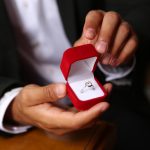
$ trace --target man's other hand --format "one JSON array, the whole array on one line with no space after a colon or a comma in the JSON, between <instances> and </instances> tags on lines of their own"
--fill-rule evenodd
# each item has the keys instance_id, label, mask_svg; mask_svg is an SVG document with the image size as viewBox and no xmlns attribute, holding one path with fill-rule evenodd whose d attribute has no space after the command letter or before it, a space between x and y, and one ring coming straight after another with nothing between
<instances>
[{"instance_id":1,"label":"man's other hand","mask_svg":"<svg viewBox=\"0 0 150 150\"><path fill-rule=\"evenodd\" d=\"M74 46L77 46L85 44L93 44L100 55L100 63L107 64L105 65L117 66L121 64L125 63L132 58L134 54L138 44L137 36L128 22L124 21L118 13L112 11L108 12L106 12L99 10L93 10L88 13L85 19L85 23L83 28L83 32L81 38L77 41L75 42Z\"/></svg>"}]
</instances>

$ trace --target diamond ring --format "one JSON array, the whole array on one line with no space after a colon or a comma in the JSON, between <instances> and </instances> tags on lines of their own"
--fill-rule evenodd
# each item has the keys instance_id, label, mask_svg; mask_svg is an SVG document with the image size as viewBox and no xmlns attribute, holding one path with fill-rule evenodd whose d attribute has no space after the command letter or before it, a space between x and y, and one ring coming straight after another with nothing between
<instances>
[{"instance_id":1,"label":"diamond ring","mask_svg":"<svg viewBox=\"0 0 150 150\"><path fill-rule=\"evenodd\" d=\"M85 86L81 89L81 93L83 93L88 90L95 90L95 88L91 81L87 81L86 83L85 81Z\"/></svg>"}]
</instances>

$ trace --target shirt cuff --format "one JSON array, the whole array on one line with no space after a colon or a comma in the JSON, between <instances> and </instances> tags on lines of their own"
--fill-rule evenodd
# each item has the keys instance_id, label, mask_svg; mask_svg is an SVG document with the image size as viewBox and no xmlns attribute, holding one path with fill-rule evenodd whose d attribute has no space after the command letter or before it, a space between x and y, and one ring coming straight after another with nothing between
<instances>
[{"instance_id":1,"label":"shirt cuff","mask_svg":"<svg viewBox=\"0 0 150 150\"><path fill-rule=\"evenodd\" d=\"M6 111L9 105L16 96L22 89L23 88L14 88L16 89L12 89L11 91L5 93L4 95L0 100L0 130L5 132L7 133L16 134L25 132L30 128L32 127L30 126L13 126L8 129L4 126L3 122Z\"/></svg>"},{"instance_id":2,"label":"shirt cuff","mask_svg":"<svg viewBox=\"0 0 150 150\"><path fill-rule=\"evenodd\" d=\"M98 63L98 68L102 71L106 78L105 79L106 82L112 81L114 80L123 78L130 74L133 70L135 66L136 62L136 58L134 56L132 60L133 61L130 61L127 65L116 67L112 67L109 65L105 65Z\"/></svg>"}]
</instances>

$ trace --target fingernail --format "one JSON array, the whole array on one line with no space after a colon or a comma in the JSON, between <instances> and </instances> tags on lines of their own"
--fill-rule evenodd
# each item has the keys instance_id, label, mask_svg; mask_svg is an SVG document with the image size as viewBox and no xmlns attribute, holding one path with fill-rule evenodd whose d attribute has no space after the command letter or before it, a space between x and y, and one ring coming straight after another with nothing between
<instances>
[{"instance_id":1,"label":"fingernail","mask_svg":"<svg viewBox=\"0 0 150 150\"><path fill-rule=\"evenodd\" d=\"M105 56L104 57L102 61L103 64L108 65L110 60L110 55L108 54Z\"/></svg>"},{"instance_id":2,"label":"fingernail","mask_svg":"<svg viewBox=\"0 0 150 150\"><path fill-rule=\"evenodd\" d=\"M107 51L108 47L108 46L107 42L101 41L97 43L96 44L96 48L99 53L105 53Z\"/></svg>"},{"instance_id":3,"label":"fingernail","mask_svg":"<svg viewBox=\"0 0 150 150\"><path fill-rule=\"evenodd\" d=\"M56 93L59 98L61 98L65 96L66 92L66 86L64 84L61 84L57 85L57 86L55 90Z\"/></svg>"},{"instance_id":4,"label":"fingernail","mask_svg":"<svg viewBox=\"0 0 150 150\"><path fill-rule=\"evenodd\" d=\"M91 28L87 29L87 31L85 33L86 38L91 39L93 39L95 37L96 33L95 29Z\"/></svg>"}]
</instances>

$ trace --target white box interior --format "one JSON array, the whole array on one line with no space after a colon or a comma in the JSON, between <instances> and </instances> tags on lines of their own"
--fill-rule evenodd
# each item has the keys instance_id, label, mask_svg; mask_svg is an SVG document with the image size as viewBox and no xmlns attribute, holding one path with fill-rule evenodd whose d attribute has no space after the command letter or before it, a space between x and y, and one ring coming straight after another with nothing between
<instances>
[{"instance_id":1,"label":"white box interior","mask_svg":"<svg viewBox=\"0 0 150 150\"><path fill-rule=\"evenodd\" d=\"M97 82L95 81L94 76L92 71L96 61L96 57L92 57L90 58L78 61L72 64L71 67L68 79L68 82L70 86L75 93L78 98L82 101L84 101L104 96L104 92L102 90L99 86ZM90 81L94 87L94 89L91 87L87 87L86 88L85 83L88 82ZM81 92L83 88L84 92Z\"/></svg>"}]
</instances>

